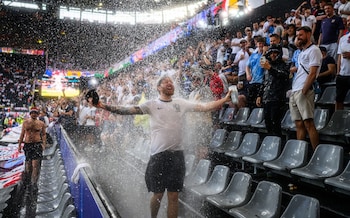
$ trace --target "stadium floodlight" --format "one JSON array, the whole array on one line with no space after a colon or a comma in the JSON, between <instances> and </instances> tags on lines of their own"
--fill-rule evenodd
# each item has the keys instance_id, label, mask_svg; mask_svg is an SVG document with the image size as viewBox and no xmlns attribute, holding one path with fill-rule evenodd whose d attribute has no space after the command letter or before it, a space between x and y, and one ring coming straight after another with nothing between
<instances>
[{"instance_id":1,"label":"stadium floodlight","mask_svg":"<svg viewBox=\"0 0 350 218\"><path fill-rule=\"evenodd\" d=\"M37 4L29 3L20 2L10 1L2 1L5 7L6 6L11 7L24 8L31 9L35 9L39 10L40 9L38 5Z\"/></svg>"}]
</instances>

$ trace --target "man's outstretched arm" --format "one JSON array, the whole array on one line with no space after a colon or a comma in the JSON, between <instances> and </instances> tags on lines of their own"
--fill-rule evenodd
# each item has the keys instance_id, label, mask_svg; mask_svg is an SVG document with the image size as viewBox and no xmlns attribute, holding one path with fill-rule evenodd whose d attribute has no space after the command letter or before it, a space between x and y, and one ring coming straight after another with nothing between
<instances>
[{"instance_id":1,"label":"man's outstretched arm","mask_svg":"<svg viewBox=\"0 0 350 218\"><path fill-rule=\"evenodd\" d=\"M100 108L111 112L114 113L122 115L128 115L143 114L143 113L139 106L132 106L124 107L126 106L109 105L105 105L100 102L95 106L98 108Z\"/></svg>"}]
</instances>

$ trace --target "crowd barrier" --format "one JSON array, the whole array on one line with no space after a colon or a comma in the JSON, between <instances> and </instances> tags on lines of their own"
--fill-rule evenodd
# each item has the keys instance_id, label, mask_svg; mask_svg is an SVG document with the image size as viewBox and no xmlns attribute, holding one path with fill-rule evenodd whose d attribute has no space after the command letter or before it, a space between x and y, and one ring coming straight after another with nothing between
<instances>
[{"instance_id":1,"label":"crowd barrier","mask_svg":"<svg viewBox=\"0 0 350 218\"><path fill-rule=\"evenodd\" d=\"M61 127L63 126L57 124L55 127L57 138L61 152L64 163L65 170L66 172L71 193L77 213L77 217L88 217L101 218L108 217L115 218L113 217L119 218L120 216L114 207L110 202L94 178L94 175L88 163L84 162L76 148L76 147L67 134L67 132Z\"/></svg>"}]
</instances>

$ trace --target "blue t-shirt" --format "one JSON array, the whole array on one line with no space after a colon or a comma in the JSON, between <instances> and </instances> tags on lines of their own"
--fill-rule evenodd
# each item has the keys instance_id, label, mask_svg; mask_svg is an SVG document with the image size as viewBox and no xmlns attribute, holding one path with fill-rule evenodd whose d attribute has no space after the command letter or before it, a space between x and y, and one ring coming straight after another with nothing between
<instances>
[{"instance_id":1,"label":"blue t-shirt","mask_svg":"<svg viewBox=\"0 0 350 218\"><path fill-rule=\"evenodd\" d=\"M247 64L247 66L251 69L252 79L249 83L251 84L256 83L263 83L264 75L264 69L260 67L262 66L260 64L260 59L262 55L261 53L255 52L249 58Z\"/></svg>"}]
</instances>

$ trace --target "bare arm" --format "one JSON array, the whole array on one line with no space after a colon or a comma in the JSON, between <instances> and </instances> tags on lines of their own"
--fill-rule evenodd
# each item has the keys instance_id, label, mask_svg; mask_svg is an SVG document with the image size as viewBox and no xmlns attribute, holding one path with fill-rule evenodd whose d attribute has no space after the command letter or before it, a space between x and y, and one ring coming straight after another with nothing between
<instances>
[{"instance_id":1,"label":"bare arm","mask_svg":"<svg viewBox=\"0 0 350 218\"><path fill-rule=\"evenodd\" d=\"M46 136L46 127L45 123L42 123L42 145L43 151L46 147L46 139L47 141Z\"/></svg>"},{"instance_id":2,"label":"bare arm","mask_svg":"<svg viewBox=\"0 0 350 218\"><path fill-rule=\"evenodd\" d=\"M119 114L122 115L128 115L143 114L143 113L139 106L129 106L127 107L123 106L119 106L105 105L99 102L99 103L96 107L109 111L113 113Z\"/></svg>"},{"instance_id":3,"label":"bare arm","mask_svg":"<svg viewBox=\"0 0 350 218\"><path fill-rule=\"evenodd\" d=\"M231 101L231 91L232 93L231 89L226 95L225 97L216 101L212 101L207 103L199 104L198 103L194 110L194 111L199 112L204 112L211 111L217 109L222 106L225 102Z\"/></svg>"},{"instance_id":4,"label":"bare arm","mask_svg":"<svg viewBox=\"0 0 350 218\"><path fill-rule=\"evenodd\" d=\"M21 145L23 141L25 133L26 123L25 121L22 126L22 128L20 136L18 142L18 151L21 152Z\"/></svg>"},{"instance_id":5,"label":"bare arm","mask_svg":"<svg viewBox=\"0 0 350 218\"><path fill-rule=\"evenodd\" d=\"M336 65L334 64L327 64L328 68L328 70L321 73L320 73L318 77L322 77L330 75L335 75L336 73Z\"/></svg>"}]
</instances>

